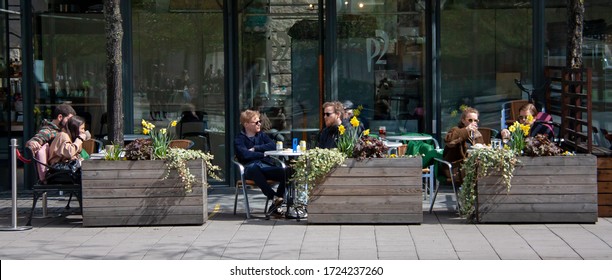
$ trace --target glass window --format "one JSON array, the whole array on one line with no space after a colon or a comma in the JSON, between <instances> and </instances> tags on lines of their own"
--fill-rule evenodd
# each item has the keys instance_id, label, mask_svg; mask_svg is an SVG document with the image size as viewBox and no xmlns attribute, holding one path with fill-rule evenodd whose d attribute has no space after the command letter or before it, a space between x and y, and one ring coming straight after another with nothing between
<instances>
[{"instance_id":1,"label":"glass window","mask_svg":"<svg viewBox=\"0 0 612 280\"><path fill-rule=\"evenodd\" d=\"M271 1L240 1L239 11L241 11L239 20L240 64L240 110L255 109L262 113L262 129L277 141L284 141L287 147L293 138L307 140L311 147L317 143L315 137L319 130L320 112L319 87L319 26L317 14L317 6L306 0L287 1L273 0Z\"/></svg>"},{"instance_id":2,"label":"glass window","mask_svg":"<svg viewBox=\"0 0 612 280\"><path fill-rule=\"evenodd\" d=\"M424 102L426 73L424 64L425 60L425 43L427 39L424 1L389 1L378 0L374 1L338 1L337 46L338 91L327 95L327 99L344 101L349 100L356 106L363 106L361 118L366 128L371 128L373 133L381 126L385 126L388 134L411 132L424 132L425 110Z\"/></svg>"},{"instance_id":3,"label":"glass window","mask_svg":"<svg viewBox=\"0 0 612 280\"><path fill-rule=\"evenodd\" d=\"M496 129L500 129L501 108L503 102L514 99L524 99L520 91L514 83L514 79L520 79L525 83L531 83L532 21L532 10L530 5L516 5L512 2L504 1L485 1L462 0L460 1L447 1L441 8L441 92L441 132L443 137L450 128L457 125L461 114L460 106L465 105L473 107L480 111L480 126Z\"/></svg>"},{"instance_id":4,"label":"glass window","mask_svg":"<svg viewBox=\"0 0 612 280\"><path fill-rule=\"evenodd\" d=\"M85 118L87 128L94 136L102 136L103 132L101 124L102 115L106 110L106 88L105 69L106 59L104 22L101 5L102 1L33 1L34 15L33 21L34 35L34 54L33 77L35 79L33 96L34 102L34 118L36 126L40 125L42 119L50 118L51 112L55 105L66 102L71 104L77 114Z\"/></svg>"},{"instance_id":5,"label":"glass window","mask_svg":"<svg viewBox=\"0 0 612 280\"><path fill-rule=\"evenodd\" d=\"M195 142L194 148L209 151L215 156L213 163L226 170L225 146L226 140L224 80L224 66L223 15L220 1L154 1L132 0L133 85L134 99L134 133L140 133L142 129L139 124L145 119L163 127L173 120L179 120L175 133L177 138L189 139Z\"/></svg>"}]
</instances>

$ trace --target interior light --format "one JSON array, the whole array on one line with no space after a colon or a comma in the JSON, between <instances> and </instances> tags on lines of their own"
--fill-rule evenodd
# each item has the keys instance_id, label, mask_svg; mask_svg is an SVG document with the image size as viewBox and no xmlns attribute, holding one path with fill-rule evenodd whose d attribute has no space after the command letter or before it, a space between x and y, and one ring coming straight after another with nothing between
<instances>
[{"instance_id":1,"label":"interior light","mask_svg":"<svg viewBox=\"0 0 612 280\"><path fill-rule=\"evenodd\" d=\"M363 2L360 2L358 5L359 8L364 8L364 6L365 6Z\"/></svg>"}]
</instances>

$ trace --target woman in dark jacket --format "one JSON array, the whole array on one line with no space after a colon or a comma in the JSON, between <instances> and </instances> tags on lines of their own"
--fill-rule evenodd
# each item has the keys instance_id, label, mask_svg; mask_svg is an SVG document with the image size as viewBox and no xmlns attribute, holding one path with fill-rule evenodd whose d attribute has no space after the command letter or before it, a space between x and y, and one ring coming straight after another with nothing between
<instances>
[{"instance_id":1,"label":"woman in dark jacket","mask_svg":"<svg viewBox=\"0 0 612 280\"><path fill-rule=\"evenodd\" d=\"M241 133L237 135L234 141L235 149L237 160L245 166L245 178L253 180L266 196L269 199L274 201L268 210L268 214L275 212L282 204L286 186L286 178L285 169L274 165L274 161L264 155L265 151L275 150L276 145L265 133L261 132L261 126L260 113L252 110L246 110L240 114L240 121L242 128ZM267 182L267 180L279 181L279 185L276 193Z\"/></svg>"}]
</instances>

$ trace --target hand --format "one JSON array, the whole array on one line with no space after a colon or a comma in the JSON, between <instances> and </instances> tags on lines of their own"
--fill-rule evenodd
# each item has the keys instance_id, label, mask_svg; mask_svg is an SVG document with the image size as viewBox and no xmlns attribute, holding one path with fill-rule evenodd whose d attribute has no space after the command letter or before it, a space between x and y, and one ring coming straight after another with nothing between
<instances>
[{"instance_id":1,"label":"hand","mask_svg":"<svg viewBox=\"0 0 612 280\"><path fill-rule=\"evenodd\" d=\"M82 138L85 140L87 140L91 139L91 135L89 131L87 129L85 132L86 137Z\"/></svg>"},{"instance_id":2,"label":"hand","mask_svg":"<svg viewBox=\"0 0 612 280\"><path fill-rule=\"evenodd\" d=\"M254 147L247 150L251 151L255 151Z\"/></svg>"},{"instance_id":3,"label":"hand","mask_svg":"<svg viewBox=\"0 0 612 280\"><path fill-rule=\"evenodd\" d=\"M34 141L29 141L26 143L26 147L27 147L34 153L36 153L41 147L41 146L38 142Z\"/></svg>"},{"instance_id":4,"label":"hand","mask_svg":"<svg viewBox=\"0 0 612 280\"><path fill-rule=\"evenodd\" d=\"M80 133L79 136L80 137L82 141L88 140L87 133L83 132L84 133Z\"/></svg>"},{"instance_id":5,"label":"hand","mask_svg":"<svg viewBox=\"0 0 612 280\"><path fill-rule=\"evenodd\" d=\"M503 129L501 132L502 139L509 138L510 136L510 131L507 129Z\"/></svg>"}]
</instances>

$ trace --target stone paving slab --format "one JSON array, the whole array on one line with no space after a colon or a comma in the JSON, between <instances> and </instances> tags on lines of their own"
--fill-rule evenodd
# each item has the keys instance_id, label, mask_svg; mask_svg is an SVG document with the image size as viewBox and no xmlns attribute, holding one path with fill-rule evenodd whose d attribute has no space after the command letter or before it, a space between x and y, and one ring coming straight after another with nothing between
<instances>
[{"instance_id":1,"label":"stone paving slab","mask_svg":"<svg viewBox=\"0 0 612 280\"><path fill-rule=\"evenodd\" d=\"M263 212L264 198L256 189L250 197L254 218L246 220L240 201L237 215L233 215L233 189L219 187L211 189L209 196L210 220L202 226L127 227L83 228L75 201L70 209L65 209L67 197L51 195L48 200L48 217L34 219L32 230L0 232L0 259L63 259L172 260L176 259L195 260L275 260L279 259L300 260L346 260L350 259L381 260L456 260L463 259L490 260L531 260L535 259L558 260L564 259L575 260L612 260L612 218L600 218L596 224L470 224L453 212L454 202L453 193L440 193L433 214L428 213L428 202L424 201L424 219L422 225L310 225L305 221L278 219L264 220ZM11 211L10 195L0 193L0 226L9 227ZM18 225L23 225L31 207L31 197L23 193L18 200ZM40 206L34 214L41 216Z\"/></svg>"}]
</instances>

